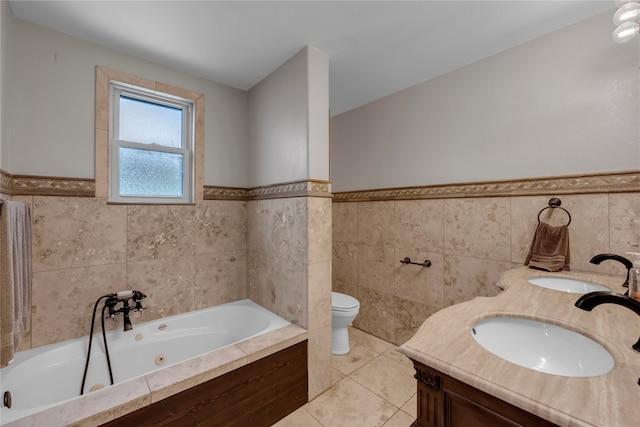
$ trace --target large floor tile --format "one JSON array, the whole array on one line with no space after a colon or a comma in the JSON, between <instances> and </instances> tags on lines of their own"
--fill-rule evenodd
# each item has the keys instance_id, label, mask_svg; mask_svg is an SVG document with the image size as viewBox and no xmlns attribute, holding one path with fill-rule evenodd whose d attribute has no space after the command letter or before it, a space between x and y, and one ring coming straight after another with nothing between
<instances>
[{"instance_id":1,"label":"large floor tile","mask_svg":"<svg viewBox=\"0 0 640 427\"><path fill-rule=\"evenodd\" d=\"M331 377L332 375L331 382L332 386L334 385L343 378L345 377L345 374L341 373L341 372L334 368L332 368L331 371Z\"/></svg>"},{"instance_id":2,"label":"large floor tile","mask_svg":"<svg viewBox=\"0 0 640 427\"><path fill-rule=\"evenodd\" d=\"M344 378L329 390L306 405L306 410L325 427L349 427L353 426L364 427L381 427L390 419L397 410L394 406L349 378Z\"/></svg>"},{"instance_id":3,"label":"large floor tile","mask_svg":"<svg viewBox=\"0 0 640 427\"><path fill-rule=\"evenodd\" d=\"M401 410L412 416L414 419L417 418L417 393L418 392L414 393L411 399L404 404L401 408Z\"/></svg>"},{"instance_id":4,"label":"large floor tile","mask_svg":"<svg viewBox=\"0 0 640 427\"><path fill-rule=\"evenodd\" d=\"M332 355L332 367L336 369L343 374L348 375L372 360L378 356L378 353L365 346L352 342L350 346L351 349L349 353L345 355Z\"/></svg>"},{"instance_id":5,"label":"large floor tile","mask_svg":"<svg viewBox=\"0 0 640 427\"><path fill-rule=\"evenodd\" d=\"M384 356L380 356L357 370L348 377L352 379L400 409L413 395L416 391L415 380L413 377L414 371L402 364L394 361Z\"/></svg>"},{"instance_id":6,"label":"large floor tile","mask_svg":"<svg viewBox=\"0 0 640 427\"><path fill-rule=\"evenodd\" d=\"M382 355L389 358L410 368L410 369L414 369L412 361L406 356L397 351L397 347L393 346L383 353Z\"/></svg>"},{"instance_id":7,"label":"large floor tile","mask_svg":"<svg viewBox=\"0 0 640 427\"><path fill-rule=\"evenodd\" d=\"M409 415L402 411L397 411L384 425L384 427L407 427L411 425L415 420L415 418Z\"/></svg>"},{"instance_id":8,"label":"large floor tile","mask_svg":"<svg viewBox=\"0 0 640 427\"><path fill-rule=\"evenodd\" d=\"M359 344L364 346L378 353L383 353L388 350L395 346L393 344L383 340L356 328L350 327L349 330L350 342Z\"/></svg>"},{"instance_id":9,"label":"large floor tile","mask_svg":"<svg viewBox=\"0 0 640 427\"><path fill-rule=\"evenodd\" d=\"M311 416L303 406L280 421L273 425L273 427L325 427Z\"/></svg>"}]
</instances>

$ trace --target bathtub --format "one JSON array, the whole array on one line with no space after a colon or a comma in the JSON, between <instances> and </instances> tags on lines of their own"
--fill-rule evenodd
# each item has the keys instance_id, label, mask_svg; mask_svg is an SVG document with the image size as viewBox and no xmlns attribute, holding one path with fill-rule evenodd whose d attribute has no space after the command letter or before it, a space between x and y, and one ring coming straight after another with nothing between
<instances>
[{"instance_id":1,"label":"bathtub","mask_svg":"<svg viewBox=\"0 0 640 427\"><path fill-rule=\"evenodd\" d=\"M238 301L170 317L134 324L131 331L112 330L106 334L115 385L186 361L195 357L227 347L290 325L287 321L249 300ZM17 353L13 362L0 370L0 389L3 396L9 391L11 396L11 409L3 406L0 411L0 423L4 425L75 399L82 399L94 392L110 386L110 382L101 332L94 334L90 363L84 389L85 396L79 396L88 344L88 336L28 350Z\"/></svg>"}]
</instances>

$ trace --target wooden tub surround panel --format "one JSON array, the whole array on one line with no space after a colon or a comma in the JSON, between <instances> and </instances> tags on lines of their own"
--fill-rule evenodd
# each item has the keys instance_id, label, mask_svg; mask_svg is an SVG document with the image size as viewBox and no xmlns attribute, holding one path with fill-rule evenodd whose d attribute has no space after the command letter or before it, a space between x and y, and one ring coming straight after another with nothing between
<instances>
[{"instance_id":1,"label":"wooden tub surround panel","mask_svg":"<svg viewBox=\"0 0 640 427\"><path fill-rule=\"evenodd\" d=\"M308 399L307 360L307 340L264 358L131 413L103 425L109 427L210 426L237 426L268 427L305 404Z\"/></svg>"}]
</instances>

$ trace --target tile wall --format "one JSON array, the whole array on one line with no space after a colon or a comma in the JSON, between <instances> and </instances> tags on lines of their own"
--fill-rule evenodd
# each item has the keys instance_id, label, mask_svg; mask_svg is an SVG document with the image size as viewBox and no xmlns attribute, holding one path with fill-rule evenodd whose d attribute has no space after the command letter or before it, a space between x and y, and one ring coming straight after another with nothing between
<instances>
[{"instance_id":1,"label":"tile wall","mask_svg":"<svg viewBox=\"0 0 640 427\"><path fill-rule=\"evenodd\" d=\"M252 300L291 321L309 330L308 352L309 356L309 399L313 398L331 386L331 238L332 216L331 199L326 197L294 197L248 201L248 292Z\"/></svg>"},{"instance_id":2,"label":"tile wall","mask_svg":"<svg viewBox=\"0 0 640 427\"><path fill-rule=\"evenodd\" d=\"M36 347L89 334L92 309L96 299L103 294L126 289L140 290L148 296L144 303L146 310L132 315L133 323L164 317L247 297L246 248L247 201L198 201L195 206L173 206L107 205L106 199L86 197L14 196L13 200L29 202L32 206L33 232L33 269L32 334L23 341L22 348ZM121 327L122 319L118 319L114 327Z\"/></svg>"},{"instance_id":3,"label":"tile wall","mask_svg":"<svg viewBox=\"0 0 640 427\"><path fill-rule=\"evenodd\" d=\"M29 195L13 195L12 199L29 203L32 207L33 231L33 277L32 332L23 339L20 350L88 335L93 305L99 296L120 290L136 288L149 296L144 303L147 309L140 315L135 312L131 317L133 323L164 317L248 297L309 332L309 397L313 398L330 387L331 369L331 201L328 182L302 182L251 190L208 188L212 200L198 200L194 206L108 204L106 198L92 197ZM111 328L122 326L120 318L114 324L106 323ZM44 191L44 183L36 182L37 191ZM75 185L53 179L54 185ZM20 182L14 176L13 185Z\"/></svg>"},{"instance_id":4,"label":"tile wall","mask_svg":"<svg viewBox=\"0 0 640 427\"><path fill-rule=\"evenodd\" d=\"M421 200L340 201L338 196L333 201L333 290L357 296L361 304L360 314L353 325L367 332L396 344L401 344L411 337L426 318L442 308L480 296L494 296L500 291L494 286L503 271L523 265L537 224L538 214L553 195L490 197L436 198ZM609 252L621 254L640 249L636 246L640 241L640 193L603 193L560 195L562 206L570 212L572 219L570 226L571 269L621 275L625 273L618 263L607 261L598 266L588 263L594 254ZM542 221L558 224L568 220L563 211L548 209L541 214ZM428 268L400 263L406 256L419 263L429 258L433 265Z\"/></svg>"}]
</instances>

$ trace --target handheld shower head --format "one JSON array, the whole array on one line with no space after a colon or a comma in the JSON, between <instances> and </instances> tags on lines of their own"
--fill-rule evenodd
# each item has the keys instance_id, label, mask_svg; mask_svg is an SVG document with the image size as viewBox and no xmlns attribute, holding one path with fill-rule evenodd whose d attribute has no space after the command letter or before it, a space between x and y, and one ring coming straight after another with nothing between
<instances>
[{"instance_id":1,"label":"handheld shower head","mask_svg":"<svg viewBox=\"0 0 640 427\"><path fill-rule=\"evenodd\" d=\"M132 299L136 302L142 301L144 299L148 297L140 291L133 291L133 294Z\"/></svg>"},{"instance_id":2,"label":"handheld shower head","mask_svg":"<svg viewBox=\"0 0 640 427\"><path fill-rule=\"evenodd\" d=\"M144 307L142 306L141 301L145 299L147 296L141 292L139 291L133 291L133 298L132 298L135 303L135 310L139 311L139 312L143 310Z\"/></svg>"}]
</instances>

